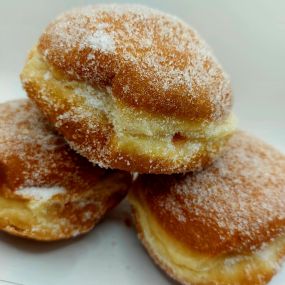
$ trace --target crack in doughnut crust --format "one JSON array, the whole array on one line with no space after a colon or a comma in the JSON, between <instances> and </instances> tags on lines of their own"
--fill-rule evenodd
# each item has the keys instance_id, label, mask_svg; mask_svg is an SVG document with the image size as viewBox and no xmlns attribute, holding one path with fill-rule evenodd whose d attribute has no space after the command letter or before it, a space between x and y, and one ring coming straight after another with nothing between
<instances>
[{"instance_id":1,"label":"crack in doughnut crust","mask_svg":"<svg viewBox=\"0 0 285 285\"><path fill-rule=\"evenodd\" d=\"M229 285L260 284L266 284L276 272L285 254L285 156L270 146L239 130L230 140L224 154L209 167L203 171L181 175L164 176L142 175L135 182L129 195L129 200L132 206L139 236L156 263L160 266L171 276L184 284L225 284Z\"/></svg>"},{"instance_id":2,"label":"crack in doughnut crust","mask_svg":"<svg viewBox=\"0 0 285 285\"><path fill-rule=\"evenodd\" d=\"M71 238L89 231L101 220L105 213L118 204L124 197L131 182L131 175L120 171L106 170L95 166L69 148L64 139L56 133L32 102L28 100L19 100L0 104L0 229L12 234L33 239L47 241Z\"/></svg>"},{"instance_id":3,"label":"crack in doughnut crust","mask_svg":"<svg viewBox=\"0 0 285 285\"><path fill-rule=\"evenodd\" d=\"M227 140L235 128L235 120L231 114L232 97L229 80L207 46L194 30L178 19L155 10L135 5L96 5L72 10L60 16L50 24L40 38L37 47L32 51L21 75L23 85L29 96L63 135L73 148L91 161L102 166L143 173L179 173L201 168L213 161L219 154Z\"/></svg>"}]
</instances>

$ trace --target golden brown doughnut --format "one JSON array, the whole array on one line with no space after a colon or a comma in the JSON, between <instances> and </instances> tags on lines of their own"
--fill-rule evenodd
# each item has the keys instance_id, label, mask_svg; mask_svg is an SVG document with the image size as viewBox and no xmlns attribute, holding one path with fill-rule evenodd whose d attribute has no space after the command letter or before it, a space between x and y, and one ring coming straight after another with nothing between
<instances>
[{"instance_id":1,"label":"golden brown doughnut","mask_svg":"<svg viewBox=\"0 0 285 285\"><path fill-rule=\"evenodd\" d=\"M95 5L79 9L75 9L63 14L50 24L40 38L38 44L31 52L21 75L23 85L30 97L64 136L73 148L93 162L102 166L143 173L178 173L200 168L208 164L218 155L235 128L235 119L231 113L232 95L229 79L207 46L197 33L185 23L174 17L152 9L136 5Z\"/></svg>"},{"instance_id":2,"label":"golden brown doughnut","mask_svg":"<svg viewBox=\"0 0 285 285\"><path fill-rule=\"evenodd\" d=\"M230 140L225 153L207 169L199 172L168 176L158 175L143 175L139 177L129 194L129 200L132 206L139 237L154 260L168 274L183 284L200 285L257 285L266 284L276 272L285 254L285 156L270 146L243 132L239 131Z\"/></svg>"},{"instance_id":3,"label":"golden brown doughnut","mask_svg":"<svg viewBox=\"0 0 285 285\"><path fill-rule=\"evenodd\" d=\"M55 133L35 106L29 100L18 100L5 103L0 105L0 229L12 234L33 239L46 241L70 238L90 231L106 212L119 203L126 194L131 178L129 174L119 171L105 170L93 165L85 159L71 150L63 138Z\"/></svg>"}]
</instances>

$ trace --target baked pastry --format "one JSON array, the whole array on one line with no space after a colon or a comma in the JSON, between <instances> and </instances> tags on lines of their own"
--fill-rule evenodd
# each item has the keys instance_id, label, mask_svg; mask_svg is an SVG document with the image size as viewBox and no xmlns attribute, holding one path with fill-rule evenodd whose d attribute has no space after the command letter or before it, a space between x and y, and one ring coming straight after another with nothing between
<instances>
[{"instance_id":1,"label":"baked pastry","mask_svg":"<svg viewBox=\"0 0 285 285\"><path fill-rule=\"evenodd\" d=\"M0 229L15 235L33 239L47 241L71 238L90 231L106 212L119 203L126 194L131 180L130 175L121 171L105 170L93 165L88 161L71 150L63 138L55 133L35 106L29 100L18 100L5 103L0 105Z\"/></svg>"},{"instance_id":2,"label":"baked pastry","mask_svg":"<svg viewBox=\"0 0 285 285\"><path fill-rule=\"evenodd\" d=\"M174 17L152 9L136 5L107 5L90 6L72 10L60 16L50 24L40 38L38 44L31 52L21 75L23 85L28 94L74 149L91 161L101 166L143 173L178 173L198 169L208 164L218 155L235 128L235 119L231 113L232 95L229 79L207 46L197 33L185 23Z\"/></svg>"},{"instance_id":3,"label":"baked pastry","mask_svg":"<svg viewBox=\"0 0 285 285\"><path fill-rule=\"evenodd\" d=\"M137 227L139 237L154 260L166 273L183 284L200 285L212 284L227 285L257 285L266 284L276 272L285 254L285 156L270 146L247 134L239 131L230 139L226 152L214 164L204 171L182 175L163 176L145 175L140 176L130 192L129 197Z\"/></svg>"}]
</instances>

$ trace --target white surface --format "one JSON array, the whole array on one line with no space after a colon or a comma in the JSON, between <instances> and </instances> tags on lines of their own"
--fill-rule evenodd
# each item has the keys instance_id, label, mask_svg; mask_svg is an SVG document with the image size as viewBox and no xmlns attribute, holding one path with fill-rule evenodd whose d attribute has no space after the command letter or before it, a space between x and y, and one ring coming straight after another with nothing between
<instances>
[{"instance_id":1,"label":"white surface","mask_svg":"<svg viewBox=\"0 0 285 285\"><path fill-rule=\"evenodd\" d=\"M197 29L214 49L215 53L231 77L235 96L235 109L240 121L240 126L251 131L277 147L285 151L285 30L285 0L253 0L249 1L223 0L207 0L149 1L137 1L172 13L181 17ZM26 285L77 285L81 283L85 285L110 284L138 285L151 284L175 284L155 267L138 242L133 229L124 224L125 211L122 206L110 215L88 235L73 241L47 244L26 241L0 234L0 279L16 282ZM48 22L60 12L68 8L93 2L83 1L30 0L22 1L10 0L0 2L0 102L24 96L18 77L28 50L34 45L39 35ZM270 283L270 285L285 285L285 269Z\"/></svg>"}]
</instances>

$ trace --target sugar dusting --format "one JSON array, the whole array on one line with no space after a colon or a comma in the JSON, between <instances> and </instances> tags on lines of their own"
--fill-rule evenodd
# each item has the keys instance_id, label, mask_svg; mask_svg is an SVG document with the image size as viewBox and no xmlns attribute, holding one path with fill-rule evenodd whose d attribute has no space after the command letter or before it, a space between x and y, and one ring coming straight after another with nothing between
<instances>
[{"instance_id":1,"label":"sugar dusting","mask_svg":"<svg viewBox=\"0 0 285 285\"><path fill-rule=\"evenodd\" d=\"M17 100L8 102L0 105L0 161L5 165L10 165L14 160L21 168L17 169L16 177L10 187L14 186L16 191L19 186L24 187L31 187L37 185L41 185L45 184L47 177L53 173L57 166L55 162L60 163L64 155L60 154L59 150L69 149L66 142L53 131L51 126L46 121L38 110L32 103L26 100ZM64 163L68 165L68 160Z\"/></svg>"},{"instance_id":2,"label":"sugar dusting","mask_svg":"<svg viewBox=\"0 0 285 285\"><path fill-rule=\"evenodd\" d=\"M104 52L114 52L115 50L115 44L113 38L107 33L104 31L101 30L97 31L93 34L87 37L85 41L86 46L90 47L95 50L100 50ZM91 55L88 56L91 57ZM91 59L93 58L88 58Z\"/></svg>"},{"instance_id":3,"label":"sugar dusting","mask_svg":"<svg viewBox=\"0 0 285 285\"><path fill-rule=\"evenodd\" d=\"M42 38L49 42L48 46L41 46L44 57L58 67L62 67L64 72L79 80L85 80L93 86L102 85L113 85L110 80L114 81L117 74L127 72L130 66L143 81L147 81L148 86L162 92L169 92L165 106L172 105L172 94L189 97L191 101L196 100L199 93L207 94L208 99L213 108L212 119L219 119L230 107L230 86L228 78L206 44L193 29L177 18L155 10L138 5L95 5L69 11L58 17L47 29ZM132 92L135 82L126 75L122 77L123 92ZM141 96L148 96L148 94L141 94ZM136 92L145 92L143 89Z\"/></svg>"},{"instance_id":4,"label":"sugar dusting","mask_svg":"<svg viewBox=\"0 0 285 285\"><path fill-rule=\"evenodd\" d=\"M227 151L211 166L206 170L193 174L189 173L177 180L167 193L158 197L157 204L162 212L167 212L174 216L177 221L191 223L191 221L197 221L210 231L218 231L220 242L234 241L238 236L239 242L232 246L236 250L246 247L260 246L263 241L280 233L284 233L285 221L285 156L276 150L257 139L239 131L230 141Z\"/></svg>"},{"instance_id":5,"label":"sugar dusting","mask_svg":"<svg viewBox=\"0 0 285 285\"><path fill-rule=\"evenodd\" d=\"M54 196L56 195L63 194L66 192L65 188L63 187L58 187L56 186L52 187L37 187L21 188L14 192L16 194L24 198L27 198L35 200L48 200Z\"/></svg>"},{"instance_id":6,"label":"sugar dusting","mask_svg":"<svg viewBox=\"0 0 285 285\"><path fill-rule=\"evenodd\" d=\"M58 187L65 187L71 194L75 191L82 191L82 189L91 187L97 175L100 175L105 171L92 166L92 164L84 160L71 149L63 138L56 133L54 129L47 121L42 114L30 100L15 100L0 105L0 159L1 165L5 166L4 171L11 190L16 191L20 189L30 189L35 192L37 188L52 186L56 185L55 190ZM85 171L92 171L95 178L85 179ZM49 190L53 193L53 187ZM12 171L15 167L15 173Z\"/></svg>"}]
</instances>

